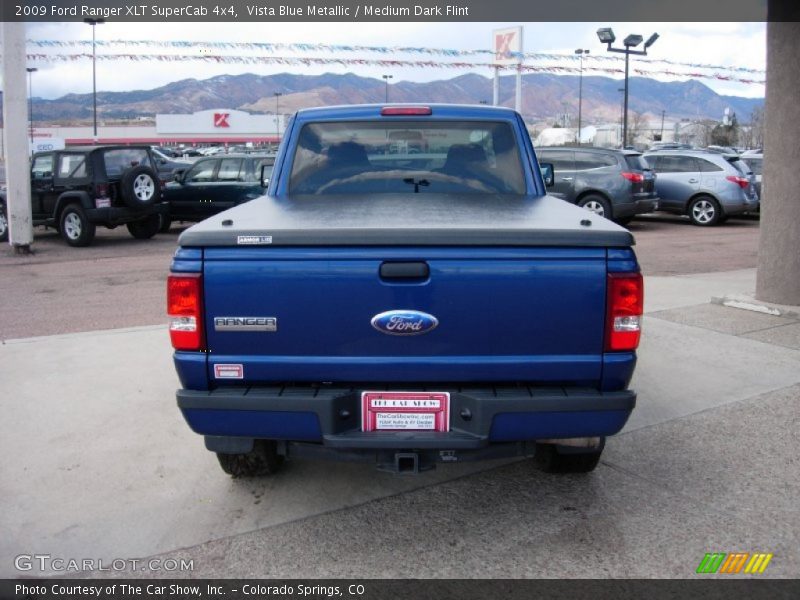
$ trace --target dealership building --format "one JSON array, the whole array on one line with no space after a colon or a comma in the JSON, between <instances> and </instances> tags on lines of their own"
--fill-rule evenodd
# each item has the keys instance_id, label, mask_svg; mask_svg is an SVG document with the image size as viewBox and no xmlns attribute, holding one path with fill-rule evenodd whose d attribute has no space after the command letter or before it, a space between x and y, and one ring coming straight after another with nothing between
<instances>
[{"instance_id":1,"label":"dealership building","mask_svg":"<svg viewBox=\"0 0 800 600\"><path fill-rule=\"evenodd\" d=\"M191 146L213 144L233 145L252 144L256 146L274 144L282 137L285 125L283 115L267 114L255 114L229 109L210 109L188 114L156 114L154 125L107 126L99 123L97 139L93 134L93 126L67 127L33 127L34 146L40 148L48 145L128 144L141 143L174 146Z\"/></svg>"}]
</instances>

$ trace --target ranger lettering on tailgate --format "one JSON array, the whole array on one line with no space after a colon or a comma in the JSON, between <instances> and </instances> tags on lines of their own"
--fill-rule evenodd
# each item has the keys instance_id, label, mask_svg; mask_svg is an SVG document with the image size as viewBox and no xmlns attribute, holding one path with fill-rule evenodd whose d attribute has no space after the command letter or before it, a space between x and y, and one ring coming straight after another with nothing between
<instances>
[{"instance_id":1,"label":"ranger lettering on tailgate","mask_svg":"<svg viewBox=\"0 0 800 600\"><path fill-rule=\"evenodd\" d=\"M271 474L291 457L359 459L389 471L415 473L443 463L526 455L549 472L588 472L597 465L607 437L621 431L634 407L637 394L628 388L635 365L643 310L643 284L630 232L611 221L546 194L553 180L553 164L539 164L523 120L515 111L500 107L440 105L365 105L300 110L289 122L265 195L200 222L182 233L168 280L168 309L175 364L181 383L176 400L186 422L218 457L222 470L235 477Z\"/></svg>"}]
</instances>

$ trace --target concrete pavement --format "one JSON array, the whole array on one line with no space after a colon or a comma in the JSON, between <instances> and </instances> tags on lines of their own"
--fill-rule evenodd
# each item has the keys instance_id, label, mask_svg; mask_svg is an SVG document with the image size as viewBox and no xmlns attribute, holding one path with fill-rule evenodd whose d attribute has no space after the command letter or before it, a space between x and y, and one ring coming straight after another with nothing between
<instances>
[{"instance_id":1,"label":"concrete pavement","mask_svg":"<svg viewBox=\"0 0 800 600\"><path fill-rule=\"evenodd\" d=\"M691 577L705 552L774 552L766 576L800 576L800 521L796 506L800 483L800 461L796 457L800 423L800 319L761 314L709 303L712 297L753 293L755 270L647 279L645 330L633 386L639 393L638 406L623 433L609 441L600 468L587 477L550 477L534 471L526 461L443 466L417 477L394 477L363 465L293 462L275 478L245 481L226 478L198 436L188 430L174 404L176 381L163 326L11 340L0 346L0 449L7 460L0 474L3 510L0 514L0 576L20 576L13 563L18 554L45 553L62 558L194 558L192 576L345 577Z\"/></svg>"}]
</instances>

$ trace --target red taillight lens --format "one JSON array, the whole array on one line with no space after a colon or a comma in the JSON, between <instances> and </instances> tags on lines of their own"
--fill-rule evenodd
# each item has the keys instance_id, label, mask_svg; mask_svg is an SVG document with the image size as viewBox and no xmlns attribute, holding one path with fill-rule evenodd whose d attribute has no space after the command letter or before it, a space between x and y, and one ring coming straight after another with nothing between
<instances>
[{"instance_id":1,"label":"red taillight lens","mask_svg":"<svg viewBox=\"0 0 800 600\"><path fill-rule=\"evenodd\" d=\"M167 286L167 311L170 318L170 336L173 347L177 350L202 350L204 345L202 321L202 279L201 274L173 274L168 277Z\"/></svg>"},{"instance_id":2,"label":"red taillight lens","mask_svg":"<svg viewBox=\"0 0 800 600\"><path fill-rule=\"evenodd\" d=\"M607 283L607 310L605 351L618 351L635 350L639 343L643 310L643 279L641 273L609 273Z\"/></svg>"},{"instance_id":3,"label":"red taillight lens","mask_svg":"<svg viewBox=\"0 0 800 600\"><path fill-rule=\"evenodd\" d=\"M737 184L743 189L747 189L749 185L749 180L746 178L738 176L732 176L730 175L726 177L727 180Z\"/></svg>"},{"instance_id":4,"label":"red taillight lens","mask_svg":"<svg viewBox=\"0 0 800 600\"><path fill-rule=\"evenodd\" d=\"M107 184L103 183L100 183L95 185L95 193L96 197L100 197L103 198L108 197L109 193L109 188Z\"/></svg>"},{"instance_id":5,"label":"red taillight lens","mask_svg":"<svg viewBox=\"0 0 800 600\"><path fill-rule=\"evenodd\" d=\"M412 106L410 107L385 107L381 109L381 116L427 116L432 114L432 110L430 107Z\"/></svg>"},{"instance_id":6,"label":"red taillight lens","mask_svg":"<svg viewBox=\"0 0 800 600\"><path fill-rule=\"evenodd\" d=\"M626 179L634 183L642 183L644 180L644 175L640 173L626 172L622 172L621 175Z\"/></svg>"}]
</instances>

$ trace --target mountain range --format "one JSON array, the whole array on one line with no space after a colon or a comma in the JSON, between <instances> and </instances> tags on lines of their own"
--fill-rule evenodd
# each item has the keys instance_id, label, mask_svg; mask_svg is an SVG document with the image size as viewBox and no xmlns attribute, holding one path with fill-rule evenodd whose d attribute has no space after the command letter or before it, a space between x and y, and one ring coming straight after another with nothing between
<instances>
[{"instance_id":1,"label":"mountain range","mask_svg":"<svg viewBox=\"0 0 800 600\"><path fill-rule=\"evenodd\" d=\"M153 118L156 113L186 113L215 108L238 109L256 113L274 113L276 108L276 92L280 93L279 112L284 115L309 106L384 102L386 92L385 81L349 74L304 75L284 73L265 76L250 74L217 76L204 80L184 79L154 89L123 92L98 92L97 97L99 119L118 119ZM670 119L721 119L727 107L737 114L740 122L748 122L752 111L764 103L764 99L719 95L696 79L684 82L662 82L648 78L632 77L629 81L629 111L660 118L663 110ZM523 114L530 123L554 121L563 113L577 115L579 76L536 73L523 75ZM476 74L465 74L451 79L420 83L402 81L389 85L389 102L458 103L492 102L493 79ZM599 76L583 76L582 112L584 125L619 120L623 81ZM90 94L69 94L54 100L33 98L35 121L61 122L91 119L92 98ZM500 104L514 106L515 77L503 75L500 79Z\"/></svg>"}]
</instances>

